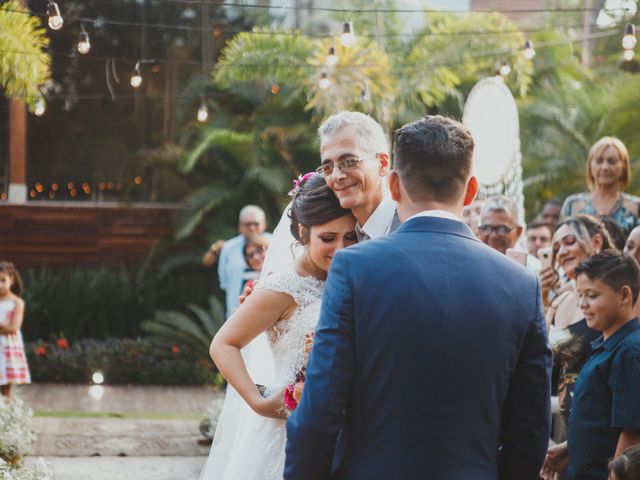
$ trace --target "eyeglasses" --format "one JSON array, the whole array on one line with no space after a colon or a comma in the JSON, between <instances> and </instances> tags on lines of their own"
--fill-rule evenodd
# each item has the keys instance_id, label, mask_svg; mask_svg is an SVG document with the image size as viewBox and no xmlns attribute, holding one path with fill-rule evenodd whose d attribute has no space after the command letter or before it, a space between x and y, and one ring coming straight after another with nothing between
<instances>
[{"instance_id":1,"label":"eyeglasses","mask_svg":"<svg viewBox=\"0 0 640 480\"><path fill-rule=\"evenodd\" d=\"M248 228L254 227L257 228L261 225L260 224L259 222L241 222L241 225Z\"/></svg>"},{"instance_id":2,"label":"eyeglasses","mask_svg":"<svg viewBox=\"0 0 640 480\"><path fill-rule=\"evenodd\" d=\"M257 256L259 256L265 253L266 249L261 248L253 251L248 251L244 254L247 259L251 259Z\"/></svg>"},{"instance_id":3,"label":"eyeglasses","mask_svg":"<svg viewBox=\"0 0 640 480\"><path fill-rule=\"evenodd\" d=\"M334 168L338 168L341 172L345 172L352 171L356 169L359 163L365 161L366 159L355 157L350 157L338 161L337 163L329 162L324 163L314 171L326 177L332 175Z\"/></svg>"},{"instance_id":4,"label":"eyeglasses","mask_svg":"<svg viewBox=\"0 0 640 480\"><path fill-rule=\"evenodd\" d=\"M509 234L516 226L498 225L491 225L483 224L478 227L480 232L488 235L494 232L500 236L505 236Z\"/></svg>"}]
</instances>

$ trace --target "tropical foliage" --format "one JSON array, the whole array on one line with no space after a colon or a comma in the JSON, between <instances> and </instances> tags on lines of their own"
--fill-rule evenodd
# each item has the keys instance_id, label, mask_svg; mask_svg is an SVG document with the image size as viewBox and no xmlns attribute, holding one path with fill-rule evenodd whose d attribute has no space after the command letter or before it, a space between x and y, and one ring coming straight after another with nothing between
<instances>
[{"instance_id":1,"label":"tropical foliage","mask_svg":"<svg viewBox=\"0 0 640 480\"><path fill-rule=\"evenodd\" d=\"M346 48L333 38L317 39L293 32L272 36L259 34L259 30L239 34L227 46L215 71L215 80L222 87L251 83L263 86L274 83L291 86L294 96L303 91L306 97L306 109L312 109L321 117L346 109L358 109L372 114L389 126L404 122L406 113L435 107L451 96L461 96L459 88L484 76L494 74L504 61L511 63L513 73L509 78L509 83L519 95L525 95L531 82L532 64L517 53L526 40L514 24L501 14L472 13L464 16L445 14L425 13L428 17L427 26L413 38L404 42L394 41L385 43L376 39L375 32L367 31L367 22L353 47ZM381 33L385 38L397 35L397 26L386 21ZM338 59L334 66L326 63L330 46L334 46ZM320 80L323 75L332 82L330 88L323 88ZM464 32L475 32L472 37Z\"/></svg>"},{"instance_id":2,"label":"tropical foliage","mask_svg":"<svg viewBox=\"0 0 640 480\"><path fill-rule=\"evenodd\" d=\"M16 0L9 0L0 5L0 87L8 97L23 97L29 106L33 107L40 96L39 88L50 78L50 57L45 51L49 43L46 32L38 18L30 15L28 9L21 7Z\"/></svg>"},{"instance_id":3,"label":"tropical foliage","mask_svg":"<svg viewBox=\"0 0 640 480\"><path fill-rule=\"evenodd\" d=\"M461 116L464 95L479 78L493 74L503 61L511 62L513 72L508 82L520 96L526 94L532 81L532 64L514 52L524 43L524 38L514 25L502 15L471 14L463 16L427 14L429 20L426 27L414 37L401 42L396 34L400 25L387 18L382 26L385 42L375 36L377 25L364 23L355 45L345 48L337 39L312 37L296 32L269 32L258 29L236 35L221 53L221 58L214 71L214 84L208 95L210 105L214 107L216 117L208 124L185 130L181 147L184 151L183 172L201 178L202 184L185 198L186 208L177 223L176 239L185 239L201 225L213 236L222 220L233 226L238 211L245 203L255 203L265 207L271 218L277 218L292 178L316 167L318 150L314 130L321 118L341 110L353 109L370 113L390 130L448 102L454 105L450 113ZM475 40L454 34L464 29L480 32ZM337 63L329 65L327 59L331 45L335 49ZM320 81L323 77L330 82L328 89ZM501 35L484 35L497 32Z\"/></svg>"},{"instance_id":4,"label":"tropical foliage","mask_svg":"<svg viewBox=\"0 0 640 480\"><path fill-rule=\"evenodd\" d=\"M157 338L175 344L184 351L189 352L199 358L207 358L209 354L209 349L212 339L223 323L225 318L223 306L217 298L210 296L209 301L209 307L208 311L194 304L187 304L188 314L178 311L156 310L153 320L147 321L142 324L143 329Z\"/></svg>"},{"instance_id":5,"label":"tropical foliage","mask_svg":"<svg viewBox=\"0 0 640 480\"><path fill-rule=\"evenodd\" d=\"M52 335L58 335L62 332L69 341L87 338L102 339L112 336L121 337L134 337L142 333L141 324L146 319L151 319L157 309L178 309L189 303L207 305L207 298L214 289L215 280L210 272L197 265L191 256L191 261L173 265L169 268L149 267L132 270L102 267L96 268L79 267L67 270L31 269L22 272L25 285L25 298L26 308L23 332L26 339L46 338Z\"/></svg>"}]
</instances>

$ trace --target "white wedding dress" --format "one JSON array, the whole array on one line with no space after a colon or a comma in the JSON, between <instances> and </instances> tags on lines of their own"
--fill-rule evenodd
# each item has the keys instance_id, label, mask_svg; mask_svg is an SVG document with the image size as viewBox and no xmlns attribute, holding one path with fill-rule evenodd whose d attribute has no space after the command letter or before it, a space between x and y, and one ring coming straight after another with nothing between
<instances>
[{"instance_id":1,"label":"white wedding dress","mask_svg":"<svg viewBox=\"0 0 640 480\"><path fill-rule=\"evenodd\" d=\"M286 437L285 420L259 416L248 407L233 388L228 386L227 396L217 426L209 458L202 472L201 480L281 480L283 476ZM278 322L266 331L268 343L273 355L275 366L275 376L267 386L266 394L283 391L285 387L294 381L296 373L302 366L305 335L314 331L319 317L324 282L312 277L302 277L291 268L287 271L272 274L260 280L256 287L288 294L294 299L298 306L290 318Z\"/></svg>"}]
</instances>

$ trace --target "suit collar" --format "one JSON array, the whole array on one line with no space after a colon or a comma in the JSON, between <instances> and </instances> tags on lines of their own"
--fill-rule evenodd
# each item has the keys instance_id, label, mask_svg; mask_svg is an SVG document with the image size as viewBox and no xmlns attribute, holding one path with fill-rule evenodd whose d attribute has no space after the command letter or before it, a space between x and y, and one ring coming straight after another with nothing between
<instances>
[{"instance_id":1,"label":"suit collar","mask_svg":"<svg viewBox=\"0 0 640 480\"><path fill-rule=\"evenodd\" d=\"M461 221L438 217L424 216L412 218L400 226L396 233L421 232L426 232L428 231L454 234L467 237L473 240L479 241L468 226Z\"/></svg>"}]
</instances>

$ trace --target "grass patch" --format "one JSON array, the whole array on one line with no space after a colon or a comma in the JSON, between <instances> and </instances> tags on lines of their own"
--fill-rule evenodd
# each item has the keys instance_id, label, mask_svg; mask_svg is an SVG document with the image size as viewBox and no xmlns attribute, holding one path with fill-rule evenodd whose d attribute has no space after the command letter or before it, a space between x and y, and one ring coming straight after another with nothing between
<instances>
[{"instance_id":1,"label":"grass patch","mask_svg":"<svg viewBox=\"0 0 640 480\"><path fill-rule=\"evenodd\" d=\"M34 416L39 417L70 418L104 418L127 419L162 420L189 420L200 421L205 417L204 413L175 413L153 412L129 412L125 413L115 412L94 412L72 411L46 411L38 410L34 412Z\"/></svg>"}]
</instances>

